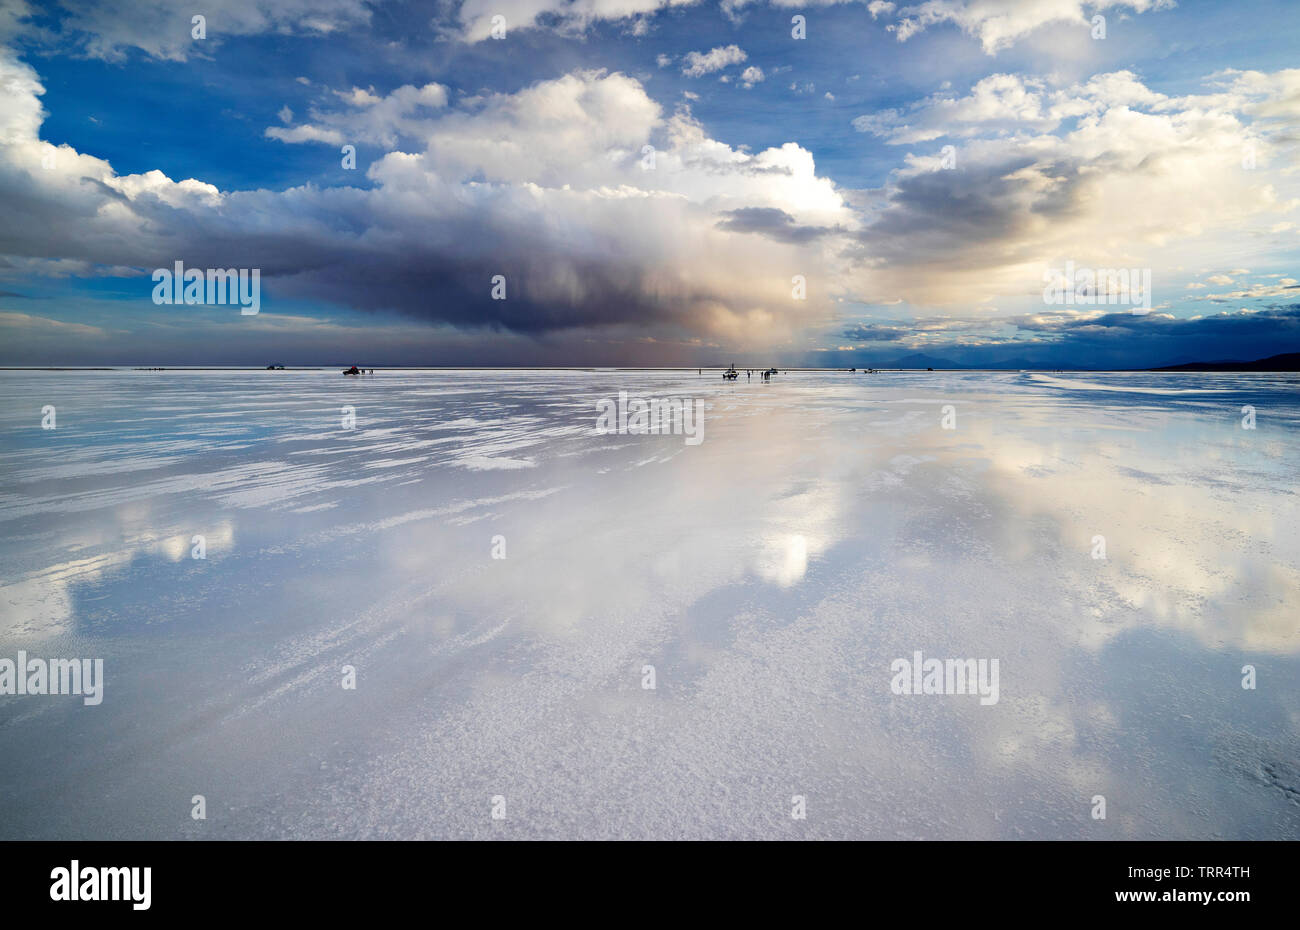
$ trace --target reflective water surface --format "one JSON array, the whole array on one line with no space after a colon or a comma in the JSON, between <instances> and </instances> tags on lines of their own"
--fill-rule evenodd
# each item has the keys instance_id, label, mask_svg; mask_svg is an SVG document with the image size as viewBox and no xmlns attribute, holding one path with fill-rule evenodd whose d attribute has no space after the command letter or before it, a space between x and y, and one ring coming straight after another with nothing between
<instances>
[{"instance_id":1,"label":"reflective water surface","mask_svg":"<svg viewBox=\"0 0 1300 930\"><path fill-rule=\"evenodd\" d=\"M0 695L0 835L6 838L847 837L878 838L1300 838L1300 383L1294 375L947 373L811 373L724 384L715 374L636 372L279 372L0 372L0 655L103 658L106 683L99 707L72 696ZM598 435L595 402L619 393L705 400L704 441L690 446L681 435ZM988 707L971 695L895 695L890 662L913 655L1000 660L1000 700ZM806 797L807 819L791 818L793 796ZM206 798L207 820L191 818L194 795ZM56 429L40 428L45 405L56 408Z\"/></svg>"}]
</instances>

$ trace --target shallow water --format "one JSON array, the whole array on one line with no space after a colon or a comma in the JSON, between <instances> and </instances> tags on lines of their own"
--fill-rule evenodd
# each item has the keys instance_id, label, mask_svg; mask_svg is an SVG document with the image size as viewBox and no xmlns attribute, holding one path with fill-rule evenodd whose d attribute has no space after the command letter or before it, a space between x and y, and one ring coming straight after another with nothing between
<instances>
[{"instance_id":1,"label":"shallow water","mask_svg":"<svg viewBox=\"0 0 1300 930\"><path fill-rule=\"evenodd\" d=\"M103 704L72 696L0 695L0 838L844 837L883 838L1300 838L1300 383L1294 375L936 373L780 374L769 384L674 372L384 372L356 380L331 372L0 372L0 654L104 659ZM676 435L597 435L595 402L619 392L705 401L703 442ZM999 697L894 694L891 662L920 650L926 657L999 659ZM56 429L41 429L43 406L56 407ZM207 820L191 818L193 796L205 797ZM791 818L793 796L806 798L807 819ZM1255 408L1256 429L1242 429L1243 405ZM191 558L195 534L204 536L206 559Z\"/></svg>"}]
</instances>

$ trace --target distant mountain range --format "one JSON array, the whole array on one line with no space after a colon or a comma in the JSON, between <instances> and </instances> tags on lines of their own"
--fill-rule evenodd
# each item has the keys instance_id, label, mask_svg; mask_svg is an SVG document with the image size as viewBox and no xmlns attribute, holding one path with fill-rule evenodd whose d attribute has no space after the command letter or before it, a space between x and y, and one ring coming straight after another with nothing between
<instances>
[{"instance_id":1,"label":"distant mountain range","mask_svg":"<svg viewBox=\"0 0 1300 930\"><path fill-rule=\"evenodd\" d=\"M1070 366L1038 363L1025 358L1014 358L981 364L965 364L948 359L916 353L871 367L885 369L988 370L1059 370L1063 368L1076 370ZM1300 353L1286 353L1252 361L1229 360L1204 362L1198 361L1147 369L1153 371L1300 371Z\"/></svg>"},{"instance_id":2,"label":"distant mountain range","mask_svg":"<svg viewBox=\"0 0 1300 930\"><path fill-rule=\"evenodd\" d=\"M1253 361L1229 361L1193 362L1151 369L1157 371L1300 371L1300 353L1285 353Z\"/></svg>"}]
</instances>

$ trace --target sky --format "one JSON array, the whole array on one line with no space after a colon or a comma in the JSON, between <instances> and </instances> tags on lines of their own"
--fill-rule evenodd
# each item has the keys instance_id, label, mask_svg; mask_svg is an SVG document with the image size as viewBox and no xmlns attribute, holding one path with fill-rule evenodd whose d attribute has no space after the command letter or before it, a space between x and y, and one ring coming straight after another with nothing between
<instances>
[{"instance_id":1,"label":"sky","mask_svg":"<svg viewBox=\"0 0 1300 930\"><path fill-rule=\"evenodd\" d=\"M701 365L861 367L918 355L968 365L1118 368L1262 357L1300 350L1300 3L1179 0L926 0L916 3L761 0L448 0L432 3L349 0L81 0L69 3L0 0L0 365ZM227 303L158 303L157 270L256 269L258 313Z\"/></svg>"}]
</instances>

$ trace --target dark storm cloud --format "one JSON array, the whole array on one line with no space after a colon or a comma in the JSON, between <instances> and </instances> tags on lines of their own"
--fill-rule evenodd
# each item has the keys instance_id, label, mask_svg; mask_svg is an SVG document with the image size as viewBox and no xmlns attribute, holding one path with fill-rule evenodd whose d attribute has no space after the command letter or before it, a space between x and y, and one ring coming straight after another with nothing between
<instances>
[{"instance_id":1,"label":"dark storm cloud","mask_svg":"<svg viewBox=\"0 0 1300 930\"><path fill-rule=\"evenodd\" d=\"M139 300L151 304L153 268L257 268L271 310L277 297L301 298L465 328L533 334L636 325L645 337L672 341L718 330L748 338L787 338L801 318L824 310L824 296L793 304L788 297L792 272L817 275L823 226L807 218L841 220L849 215L829 182L817 177L811 154L792 144L751 155L714 142L688 114L665 115L639 81L622 74L584 71L484 98L462 109L447 108L442 86L401 87L386 95L355 88L308 116L342 138L426 135L426 145L388 152L365 169L369 187L304 185L283 190L226 191L197 180L174 180L157 171L121 176L104 160L40 142L40 87L34 71L16 60L0 60L17 100L0 160L0 189L11 221L0 228L0 250L30 273L137 276ZM647 140L667 136L655 170L646 170L640 157ZM811 200L796 216L770 205ZM781 314L754 315L774 299L786 304ZM313 140L321 126L292 126Z\"/></svg>"},{"instance_id":2,"label":"dark storm cloud","mask_svg":"<svg viewBox=\"0 0 1300 930\"><path fill-rule=\"evenodd\" d=\"M939 278L958 276L965 270L977 272L1041 258L1041 241L1035 234L1045 223L1065 227L1081 214L1089 183L1078 164L1061 161L1041 162L1032 154L1011 151L986 162L964 161L960 170L929 171L898 179L876 219L858 235L859 256L872 265L886 269L907 269L917 285L927 273ZM1053 180L1047 186L1041 181L1046 176Z\"/></svg>"},{"instance_id":3,"label":"dark storm cloud","mask_svg":"<svg viewBox=\"0 0 1300 930\"><path fill-rule=\"evenodd\" d=\"M793 216L778 208L768 208L748 207L727 212L728 219L718 222L718 228L735 232L759 234L779 242L800 244L809 242L839 230L822 227L800 226Z\"/></svg>"}]
</instances>

